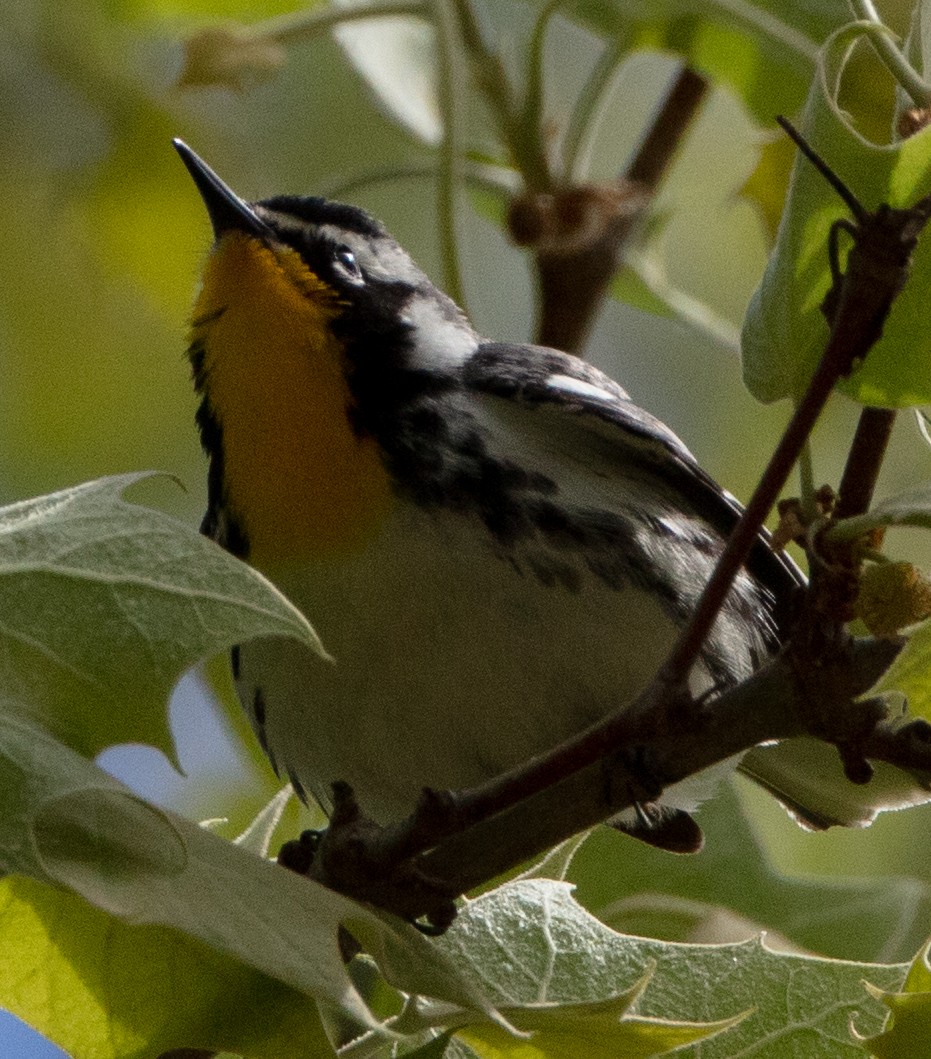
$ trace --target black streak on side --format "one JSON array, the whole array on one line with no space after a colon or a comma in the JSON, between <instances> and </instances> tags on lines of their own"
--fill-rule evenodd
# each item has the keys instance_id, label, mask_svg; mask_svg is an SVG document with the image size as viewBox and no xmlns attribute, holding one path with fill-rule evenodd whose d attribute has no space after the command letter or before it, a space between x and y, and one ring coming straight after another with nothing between
<instances>
[{"instance_id":1,"label":"black streak on side","mask_svg":"<svg viewBox=\"0 0 931 1059\"><path fill-rule=\"evenodd\" d=\"M310 800L304 787L294 770L289 767L287 770L287 776L292 787L301 802L308 804Z\"/></svg>"},{"instance_id":2,"label":"black streak on side","mask_svg":"<svg viewBox=\"0 0 931 1059\"><path fill-rule=\"evenodd\" d=\"M280 774L273 752L269 746L265 727L267 707L265 693L261 687L255 687L252 696L252 712L254 720L256 733L261 747L269 759L275 773Z\"/></svg>"},{"instance_id":3,"label":"black streak on side","mask_svg":"<svg viewBox=\"0 0 931 1059\"><path fill-rule=\"evenodd\" d=\"M208 395L208 374L206 370L206 351L202 339L192 343L189 349L189 356L195 390L202 398L195 415L202 446L209 460L207 481L208 493L207 510L201 525L201 532L241 559L248 559L249 541L241 522L231 512L226 489L222 427L211 405ZM220 309L211 319L222 314Z\"/></svg>"},{"instance_id":4,"label":"black streak on side","mask_svg":"<svg viewBox=\"0 0 931 1059\"><path fill-rule=\"evenodd\" d=\"M570 413L591 415L625 433L632 440L625 458L640 459L644 466L659 468L670 487L680 493L720 536L702 533L695 527L690 543L706 555L716 555L736 524L742 509L697 463L676 435L664 424L629 400L625 392L609 377L578 358L552 349L485 342L467 364L465 385L484 393L517 400L532 407L557 403ZM763 531L749 558L746 568L773 599L777 626L785 628L791 620L794 598L805 581L795 564L783 553L772 550L768 535ZM546 385L552 375L563 375L606 391L610 399L600 400L593 396L573 395Z\"/></svg>"}]
</instances>

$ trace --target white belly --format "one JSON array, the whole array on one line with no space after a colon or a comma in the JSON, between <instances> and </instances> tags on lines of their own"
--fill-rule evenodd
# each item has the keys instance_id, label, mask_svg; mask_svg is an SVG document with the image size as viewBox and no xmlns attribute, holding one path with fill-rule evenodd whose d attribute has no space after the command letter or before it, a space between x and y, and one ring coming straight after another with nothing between
<instances>
[{"instance_id":1,"label":"white belly","mask_svg":"<svg viewBox=\"0 0 931 1059\"><path fill-rule=\"evenodd\" d=\"M326 804L333 780L349 781L367 813L384 822L410 812L422 787L455 788L469 786L550 747L631 699L652 677L672 642L676 627L657 599L630 584L616 590L587 570L580 555L567 548L559 560L578 573L577 589L532 571L530 544L507 556L467 517L443 510L430 512L401 503L365 552L293 571L275 572L276 583L307 615L335 662L330 665L294 642L264 641L242 645L238 686L247 710L260 703L262 736L279 770ZM696 802L695 784L690 783L666 802L689 809ZM749 660L735 659L735 669L749 667Z\"/></svg>"}]
</instances>

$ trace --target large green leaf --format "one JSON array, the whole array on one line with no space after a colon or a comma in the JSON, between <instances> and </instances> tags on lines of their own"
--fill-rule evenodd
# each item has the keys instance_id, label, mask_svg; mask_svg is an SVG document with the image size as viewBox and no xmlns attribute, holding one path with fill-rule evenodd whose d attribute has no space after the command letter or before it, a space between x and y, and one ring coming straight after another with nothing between
<instances>
[{"instance_id":1,"label":"large green leaf","mask_svg":"<svg viewBox=\"0 0 931 1059\"><path fill-rule=\"evenodd\" d=\"M801 394L824 348L829 329L819 307L831 281L827 247L828 234L835 221L849 218L845 205L809 162L799 157L794 168L790 192L773 254L747 315L743 336L744 376L751 391L763 402ZM864 139L837 104L841 81L857 32L855 28L836 33L823 48L806 108L802 132L870 210L885 202L898 207L910 205L931 189L931 129L893 145L879 146ZM927 291L931 282L931 240L924 239L916 250L911 280L895 304L882 337L865 362L840 388L861 403L898 407L931 401L931 333L926 324Z\"/></svg>"},{"instance_id":2,"label":"large green leaf","mask_svg":"<svg viewBox=\"0 0 931 1059\"><path fill-rule=\"evenodd\" d=\"M72 893L23 878L10 877L0 882L0 927L5 941L0 951L0 1003L63 1048L75 1059L151 1059L172 1048L222 1049L261 1059L312 1059L333 1055L311 998L173 929L127 924L99 910Z\"/></svg>"},{"instance_id":3,"label":"large green leaf","mask_svg":"<svg viewBox=\"0 0 931 1059\"><path fill-rule=\"evenodd\" d=\"M931 921L931 888L915 879L890 875L869 878L862 872L851 877L821 876L792 877L775 868L735 789L729 783L701 808L699 819L706 837L704 850L696 857L673 857L664 851L645 847L606 829L596 830L574 859L567 877L578 885L580 900L616 929L671 940L739 940L761 930L778 933L794 945L834 957L855 960L904 960L918 948ZM825 835L797 835L795 825L772 808L773 828L791 829L790 839L805 839L809 845L825 841ZM779 830L773 830L772 841L777 847L784 841ZM864 843L868 836L851 834Z\"/></svg>"},{"instance_id":4,"label":"large green leaf","mask_svg":"<svg viewBox=\"0 0 931 1059\"><path fill-rule=\"evenodd\" d=\"M883 1023L883 1007L863 989L862 980L877 974L882 988L898 988L906 969L773 953L757 940L725 946L678 945L621 935L598 921L573 900L568 885L540 880L525 880L507 884L469 904L437 947L483 983L502 1011L515 1023L537 1034L528 1042L512 1041L472 1020L464 1035L472 1048L482 1055L566 1055L568 1036L577 1016L590 1028L598 1022L601 1048L622 1056L652 1054L636 1045L638 1028L646 1032L654 1018L675 1022L657 1026L653 1053L662 1054L673 1045L674 1034L698 1031L685 1023L703 1024L706 1033L723 1019L730 1023L726 1031L681 1054L713 1059L752 1054L765 1040L768 1055L863 1055L849 1031L852 1018L860 1032L868 1034ZM424 1004L418 1013L425 1022L441 1013ZM610 1011L612 999L619 1006L628 1001L624 1016ZM447 1024L456 1017L447 1012L441 1016Z\"/></svg>"},{"instance_id":5,"label":"large green leaf","mask_svg":"<svg viewBox=\"0 0 931 1059\"><path fill-rule=\"evenodd\" d=\"M90 1005L73 1032L88 1035L76 1055L110 1055L96 1049L102 1034L139 1041L137 1054L148 1056L146 1040L207 1039L224 1045L249 1040L248 1009L224 1031L207 1037L206 1012L195 999L157 1024L157 1010L145 1003L131 1016L129 989L106 996L115 981L145 955L151 986L164 966L182 983L205 972L208 998L216 976L247 988L253 979L287 1026L305 1024L312 1041L320 1036L304 995L368 1033L350 1054L385 1055L390 1047L349 977L338 945L338 927L344 924L374 957L389 983L422 999L391 1028L415 1044L431 1033L468 1027L468 1042L477 1054L517 1054L507 1024L534 1035L539 1055L564 1054L570 1037L592 1035L621 1054L646 1054L725 1030L702 1044L702 1057L728 1057L764 1038L791 1049L815 1037L831 1040L846 1055L848 1020L855 1014L862 1033L879 1031L883 1006L859 990L862 976L884 989L898 989L905 969L775 955L754 942L730 947L683 946L628 937L606 927L573 900L568 885L532 877L515 881L468 903L447 936L433 943L414 930L281 869L173 814L150 807L88 761L28 722L5 713L0 724L0 868L63 887L119 923L111 923L67 899L52 900L43 888L16 884L4 943L11 952L24 952L55 916L64 916L63 935L45 951L38 979L24 984L17 960L0 963L0 1002L74 1046L64 1029L69 1005ZM266 1038L257 1027L246 1054L262 1055ZM62 1009L50 1006L48 997L62 975ZM734 1020L753 1006L757 1010L737 1025ZM657 969L644 988L642 980L654 963Z\"/></svg>"},{"instance_id":6,"label":"large green leaf","mask_svg":"<svg viewBox=\"0 0 931 1059\"><path fill-rule=\"evenodd\" d=\"M397 988L424 993L498 1020L481 983L472 982L419 932L392 917L379 914L253 854L180 817L147 804L93 764L34 725L3 708L0 715L0 869L65 888L122 923L170 929L150 935L166 962L176 941L171 932L178 932L249 968L342 1013L359 1028L378 1026L349 978L339 946L338 929L343 923L375 954ZM0 1004L18 996L21 983L10 967L0 983ZM23 1019L35 1023L44 1012L18 1007ZM107 957L106 950L88 954L88 967ZM189 949L193 975L200 959L196 949ZM95 973L106 978L114 969L101 966Z\"/></svg>"},{"instance_id":7,"label":"large green leaf","mask_svg":"<svg viewBox=\"0 0 931 1059\"><path fill-rule=\"evenodd\" d=\"M183 523L160 512L124 502L121 493L146 475L124 475L93 482L0 509L0 684L10 708L33 718L87 755L118 742L142 741L172 753L166 710L167 697L182 672L196 661L245 639L264 635L293 636L321 654L322 649L307 621L265 578Z\"/></svg>"}]
</instances>

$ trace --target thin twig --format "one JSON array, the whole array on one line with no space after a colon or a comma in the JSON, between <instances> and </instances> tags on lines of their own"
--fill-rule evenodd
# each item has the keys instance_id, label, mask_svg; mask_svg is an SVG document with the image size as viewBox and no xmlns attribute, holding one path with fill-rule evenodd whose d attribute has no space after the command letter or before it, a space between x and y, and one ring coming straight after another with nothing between
<instances>
[{"instance_id":1,"label":"thin twig","mask_svg":"<svg viewBox=\"0 0 931 1059\"><path fill-rule=\"evenodd\" d=\"M436 174L436 164L432 159L426 158L419 161L373 169L350 177L339 177L321 186L318 192L328 198L343 199L365 189L387 183L434 178ZM483 191L499 198L503 204L516 191L518 179L511 169L487 163L483 163L465 158L463 176L466 184L479 191Z\"/></svg>"},{"instance_id":2,"label":"thin twig","mask_svg":"<svg viewBox=\"0 0 931 1059\"><path fill-rule=\"evenodd\" d=\"M438 93L443 126L437 174L437 204L439 239L446 292L463 310L467 311L460 259L458 230L460 213L458 202L463 181L463 153L460 141L460 128L464 96L461 51L457 37L456 19L449 0L432 0L431 4L437 40L438 62L440 72Z\"/></svg>"},{"instance_id":3,"label":"thin twig","mask_svg":"<svg viewBox=\"0 0 931 1059\"><path fill-rule=\"evenodd\" d=\"M624 176L628 180L636 183L649 192L656 191L708 91L708 83L705 78L690 67L684 66L677 76L659 111Z\"/></svg>"},{"instance_id":4,"label":"thin twig","mask_svg":"<svg viewBox=\"0 0 931 1059\"><path fill-rule=\"evenodd\" d=\"M349 23L389 17L416 16L427 18L426 0L373 0L365 5L352 7L328 7L324 9L302 10L273 17L252 26L254 36L269 39L281 44L304 41L322 33Z\"/></svg>"},{"instance_id":5,"label":"thin twig","mask_svg":"<svg viewBox=\"0 0 931 1059\"><path fill-rule=\"evenodd\" d=\"M567 125L562 150L563 177L566 182L572 184L588 177L590 147L595 133L601 123L602 112L622 59L626 51L625 42L615 39L607 43L579 96Z\"/></svg>"},{"instance_id":6,"label":"thin twig","mask_svg":"<svg viewBox=\"0 0 931 1059\"><path fill-rule=\"evenodd\" d=\"M893 75L900 86L911 99L916 107L923 108L931 105L931 85L924 81L895 43L893 31L885 27L871 0L850 0L850 5L855 14L860 18L886 30L885 33L871 35L871 42L879 57Z\"/></svg>"}]
</instances>

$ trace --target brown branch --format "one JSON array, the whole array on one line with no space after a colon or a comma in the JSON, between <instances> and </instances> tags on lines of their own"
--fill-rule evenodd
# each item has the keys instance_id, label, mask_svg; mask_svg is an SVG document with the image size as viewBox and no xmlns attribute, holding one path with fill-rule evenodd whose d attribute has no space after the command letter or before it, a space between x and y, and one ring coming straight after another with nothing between
<instances>
[{"instance_id":1,"label":"brown branch","mask_svg":"<svg viewBox=\"0 0 931 1059\"><path fill-rule=\"evenodd\" d=\"M704 77L688 66L683 66L652 125L623 177L629 181L638 184L651 194L656 192L668 169L669 165L680 145L708 91L708 83Z\"/></svg>"},{"instance_id":2,"label":"brown branch","mask_svg":"<svg viewBox=\"0 0 931 1059\"><path fill-rule=\"evenodd\" d=\"M863 408L849 453L830 520L812 540L806 536L804 543L809 556L811 575L805 606L796 630L796 641L805 642L807 650L816 641L842 634L843 625L857 616L865 544L874 549L881 546L884 535L882 527L871 531L865 539L834 541L826 531L834 521L865 513L869 507L895 421L895 412L886 408ZM857 767L859 774L866 774L862 758Z\"/></svg>"},{"instance_id":3,"label":"brown branch","mask_svg":"<svg viewBox=\"0 0 931 1059\"><path fill-rule=\"evenodd\" d=\"M423 815L382 830L362 816L344 788L336 792L341 812L348 810L350 827L335 835L334 855L314 863L312 873L317 880L355 897L388 908L412 920L424 915L442 927L454 913L453 898L541 853L563 839L631 807L642 792L644 763L666 786L768 740L811 734L812 701L818 701L818 715L834 720L835 727L817 732L823 738L870 747L887 760L899 761L906 752L909 767L931 776L931 729L921 721L909 735L883 738L869 735L885 713L876 701L856 701L890 665L901 647L901 641L867 639L847 642L830 660L802 675L787 654L779 655L747 681L722 693L711 705L694 713L689 723L667 724L656 686L645 694L657 708L622 714L625 753L617 751L559 779L538 786L534 760L496 780L449 797L433 820L433 839L422 856L411 858L410 830L426 835ZM526 798L518 803L501 805L498 813L484 815L490 803L497 800L494 788L516 789L526 779Z\"/></svg>"},{"instance_id":4,"label":"brown branch","mask_svg":"<svg viewBox=\"0 0 931 1059\"><path fill-rule=\"evenodd\" d=\"M896 418L895 409L867 407L862 410L855 435L847 459L838 492L838 500L832 516L836 519L852 517L864 513L869 509L875 487Z\"/></svg>"},{"instance_id":5,"label":"brown branch","mask_svg":"<svg viewBox=\"0 0 931 1059\"><path fill-rule=\"evenodd\" d=\"M629 717L625 746L637 751L600 760L539 791L537 795L443 841L418 860L427 876L441 878L459 892L465 892L522 862L539 855L563 839L631 807L642 784L643 762L668 785L771 739L782 739L810 732L810 703L815 697L828 715L841 720L845 730L833 733L837 739L851 738L850 725L859 730L875 724L874 706L855 701L890 666L902 643L865 639L848 643L830 663L817 669L803 682L791 660L780 654L747 681L722 693L708 708L695 713L688 724L667 725L662 718L663 709L641 711L638 717ZM931 745L917 738L909 748L909 764L917 769L931 770ZM888 760L895 760L895 748L883 743Z\"/></svg>"},{"instance_id":6,"label":"brown branch","mask_svg":"<svg viewBox=\"0 0 931 1059\"><path fill-rule=\"evenodd\" d=\"M575 217L576 227L588 227L593 217L601 229L595 238L588 238L583 246L563 250L543 244L536 253L539 312L537 339L540 343L575 353L581 350L605 298L609 285L619 266L625 242L631 231L634 218L654 195L707 91L707 81L689 67L683 67L632 162L613 190L617 196L618 188L631 190L636 211L624 208L623 195L619 196L621 209L601 211L607 189L595 187L590 189L566 188L554 193L556 213L568 208L570 223ZM521 238L516 231L512 215L512 230L521 242L536 241ZM580 198L580 192L591 190L587 200Z\"/></svg>"}]
</instances>

